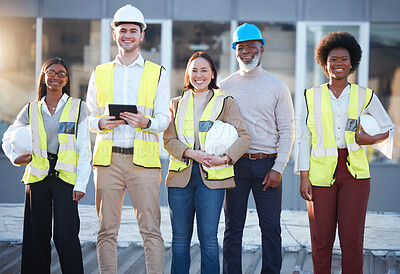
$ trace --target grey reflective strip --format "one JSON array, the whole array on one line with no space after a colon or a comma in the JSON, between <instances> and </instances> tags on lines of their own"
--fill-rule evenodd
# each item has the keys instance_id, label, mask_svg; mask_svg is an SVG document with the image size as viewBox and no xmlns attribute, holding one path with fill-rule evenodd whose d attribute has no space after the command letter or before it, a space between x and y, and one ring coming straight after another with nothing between
<instances>
[{"instance_id":1,"label":"grey reflective strip","mask_svg":"<svg viewBox=\"0 0 400 274\"><path fill-rule=\"evenodd\" d=\"M224 100L226 97L221 95L216 97L210 114L210 119L211 121L215 121L218 115L220 114L221 106L223 104Z\"/></svg>"},{"instance_id":2,"label":"grey reflective strip","mask_svg":"<svg viewBox=\"0 0 400 274\"><path fill-rule=\"evenodd\" d=\"M317 148L315 149L311 149L311 155L315 156L316 157L335 156L338 156L338 153L337 148Z\"/></svg>"},{"instance_id":3,"label":"grey reflective strip","mask_svg":"<svg viewBox=\"0 0 400 274\"><path fill-rule=\"evenodd\" d=\"M60 143L59 146L59 151L70 151L75 150L76 147L74 143Z\"/></svg>"},{"instance_id":4,"label":"grey reflective strip","mask_svg":"<svg viewBox=\"0 0 400 274\"><path fill-rule=\"evenodd\" d=\"M47 150L45 149L35 149L34 151L33 149L33 153L35 156L39 156L42 157L47 158Z\"/></svg>"},{"instance_id":5,"label":"grey reflective strip","mask_svg":"<svg viewBox=\"0 0 400 274\"><path fill-rule=\"evenodd\" d=\"M57 161L55 168L57 170L62 170L66 171L77 174L77 167L75 165L61 162Z\"/></svg>"},{"instance_id":6,"label":"grey reflective strip","mask_svg":"<svg viewBox=\"0 0 400 274\"><path fill-rule=\"evenodd\" d=\"M39 177L43 177L43 176L48 174L48 169L44 170L40 169L36 167L34 167L30 165L29 169L29 173L32 175Z\"/></svg>"},{"instance_id":7,"label":"grey reflective strip","mask_svg":"<svg viewBox=\"0 0 400 274\"><path fill-rule=\"evenodd\" d=\"M98 112L100 116L105 114L108 115L109 115L108 106L107 108L105 107L98 107ZM107 113L105 113L105 110L107 110Z\"/></svg>"},{"instance_id":8,"label":"grey reflective strip","mask_svg":"<svg viewBox=\"0 0 400 274\"><path fill-rule=\"evenodd\" d=\"M225 164L221 165L219 165L211 167L210 168L206 167L203 164L202 166L205 171L218 170L220 170L228 167L231 165Z\"/></svg>"},{"instance_id":9,"label":"grey reflective strip","mask_svg":"<svg viewBox=\"0 0 400 274\"><path fill-rule=\"evenodd\" d=\"M176 118L175 118L177 122L176 121L177 126L176 127L177 135L178 139L182 141L190 144L194 144L194 136L187 136L183 135L183 125L184 119L188 105L190 97L190 91L187 91L180 101L179 111L177 114Z\"/></svg>"},{"instance_id":10,"label":"grey reflective strip","mask_svg":"<svg viewBox=\"0 0 400 274\"><path fill-rule=\"evenodd\" d=\"M186 164L187 163L176 158L171 155L170 156L170 161L176 161L177 162Z\"/></svg>"},{"instance_id":11,"label":"grey reflective strip","mask_svg":"<svg viewBox=\"0 0 400 274\"><path fill-rule=\"evenodd\" d=\"M135 133L135 139L140 139L144 141L154 142L158 142L159 140L158 135L154 134L147 133L143 131L139 130L138 129Z\"/></svg>"},{"instance_id":12,"label":"grey reflective strip","mask_svg":"<svg viewBox=\"0 0 400 274\"><path fill-rule=\"evenodd\" d=\"M154 115L154 110L152 108L143 106L137 106L138 111L144 115L149 115L147 116L153 117Z\"/></svg>"},{"instance_id":13,"label":"grey reflective strip","mask_svg":"<svg viewBox=\"0 0 400 274\"><path fill-rule=\"evenodd\" d=\"M110 132L100 133L96 135L96 142L99 141L103 141L110 140L112 141L113 132L112 131Z\"/></svg>"},{"instance_id":14,"label":"grey reflective strip","mask_svg":"<svg viewBox=\"0 0 400 274\"><path fill-rule=\"evenodd\" d=\"M323 144L323 137L324 139L323 132L323 126L321 110L321 90L322 92L321 86L319 86L313 89L314 103L314 119L316 131L317 137L318 135L317 142L317 149L324 149Z\"/></svg>"},{"instance_id":15,"label":"grey reflective strip","mask_svg":"<svg viewBox=\"0 0 400 274\"><path fill-rule=\"evenodd\" d=\"M79 101L81 100L74 98L70 97L72 101L71 102L71 106L69 112L68 122L76 122L76 117L79 104Z\"/></svg>"},{"instance_id":16,"label":"grey reflective strip","mask_svg":"<svg viewBox=\"0 0 400 274\"><path fill-rule=\"evenodd\" d=\"M358 114L361 115L361 111L362 112L366 97L366 88L359 86L358 87Z\"/></svg>"},{"instance_id":17,"label":"grey reflective strip","mask_svg":"<svg viewBox=\"0 0 400 274\"><path fill-rule=\"evenodd\" d=\"M366 88L356 85L358 88L359 89L355 91L358 92L358 117L360 116L365 102L366 96ZM355 136L352 143L346 143L348 151L358 151L360 148L360 146L356 143ZM353 87L353 85L350 86ZM349 107L351 107L350 104Z\"/></svg>"},{"instance_id":18,"label":"grey reflective strip","mask_svg":"<svg viewBox=\"0 0 400 274\"><path fill-rule=\"evenodd\" d=\"M38 104L39 106L39 102L33 102L35 103L31 103L31 111L30 115L31 121L32 141L32 150L34 154L39 156L39 155L43 157L47 157L47 153L46 151L46 156L42 156L43 152L42 154L39 144L39 117L38 113L39 109Z\"/></svg>"},{"instance_id":19,"label":"grey reflective strip","mask_svg":"<svg viewBox=\"0 0 400 274\"><path fill-rule=\"evenodd\" d=\"M347 143L347 145L346 143L348 151L357 151L361 148L360 145L359 145L355 142L351 143Z\"/></svg>"}]
</instances>

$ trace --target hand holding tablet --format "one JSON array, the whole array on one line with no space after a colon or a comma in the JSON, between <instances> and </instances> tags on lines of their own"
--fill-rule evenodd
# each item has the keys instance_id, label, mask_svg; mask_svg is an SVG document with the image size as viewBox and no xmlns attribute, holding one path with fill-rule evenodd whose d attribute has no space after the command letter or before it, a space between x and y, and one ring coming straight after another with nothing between
<instances>
[{"instance_id":1,"label":"hand holding tablet","mask_svg":"<svg viewBox=\"0 0 400 274\"><path fill-rule=\"evenodd\" d=\"M113 120L124 120L120 117L120 113L125 112L129 112L137 114L137 109L136 105L130 105L114 104L110 104L108 105L110 116L111 116L117 117Z\"/></svg>"}]
</instances>

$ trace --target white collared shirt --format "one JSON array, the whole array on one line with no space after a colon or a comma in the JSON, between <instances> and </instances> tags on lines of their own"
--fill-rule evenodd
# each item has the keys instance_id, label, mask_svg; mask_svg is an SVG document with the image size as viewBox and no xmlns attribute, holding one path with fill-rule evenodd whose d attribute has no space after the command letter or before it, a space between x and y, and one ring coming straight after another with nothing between
<instances>
[{"instance_id":1,"label":"white collared shirt","mask_svg":"<svg viewBox=\"0 0 400 274\"><path fill-rule=\"evenodd\" d=\"M140 53L138 57L132 64L126 66L121 63L117 56L113 62L115 64L114 69L113 99L113 103L118 104L130 104L135 105L137 104L139 88L144 65L144 60ZM159 81L154 102L154 118L151 118L151 127L142 130L149 132L158 133L163 131L168 127L170 120L169 104L170 92L169 83L165 71L162 69ZM98 125L100 119L99 114L97 100L97 92L95 82L95 77L93 71L89 83L87 97L87 104L90 112L89 117L89 126L90 130L96 133L101 132ZM129 125L121 125L114 129L113 138L113 146L123 147L128 148L133 146L135 135L135 129Z\"/></svg>"},{"instance_id":2,"label":"white collared shirt","mask_svg":"<svg viewBox=\"0 0 400 274\"><path fill-rule=\"evenodd\" d=\"M296 132L295 151L294 158L295 162L294 171L297 175L301 171L309 170L309 163L311 148L311 134L306 123L308 113L307 111L306 100L304 100L302 105L300 123ZM346 148L345 135L345 131L348 115L348 110L350 94L350 86L348 84L337 99L331 90L329 90L333 116L333 130L337 148ZM373 116L381 128L380 134L389 131L389 138L375 146L374 147L382 152L386 157L391 158L392 156L393 141L394 125L389 116L376 95L374 94L369 105L365 108L364 112Z\"/></svg>"},{"instance_id":3,"label":"white collared shirt","mask_svg":"<svg viewBox=\"0 0 400 274\"><path fill-rule=\"evenodd\" d=\"M78 155L77 176L76 183L74 187L74 191L79 191L85 193L87 184L92 170L91 161L91 148L88 127L88 119L86 117L79 122L79 128L77 132L76 151ZM20 166L13 163L19 155L12 150L10 140L13 132L22 126L29 125L29 110L27 104L20 112L13 124L9 126L9 127L3 136L3 142L2 147L5 154L15 166ZM55 112L61 109L66 103L69 96L64 93L58 102ZM45 96L41 100L43 104L41 110L41 111L51 116L45 101ZM86 107L84 101L82 107Z\"/></svg>"}]
</instances>

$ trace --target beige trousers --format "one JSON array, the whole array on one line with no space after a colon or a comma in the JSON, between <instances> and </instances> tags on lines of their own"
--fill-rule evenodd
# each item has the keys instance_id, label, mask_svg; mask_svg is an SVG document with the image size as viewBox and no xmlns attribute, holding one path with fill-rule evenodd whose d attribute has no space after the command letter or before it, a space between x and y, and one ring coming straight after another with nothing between
<instances>
[{"instance_id":1,"label":"beige trousers","mask_svg":"<svg viewBox=\"0 0 400 274\"><path fill-rule=\"evenodd\" d=\"M97 242L97 253L100 273L117 273L117 238L120 225L124 195L126 190L128 190L134 211L137 219L139 230L143 239L144 248L147 273L163 273L164 265L164 243L160 229L161 217L159 203L161 175L159 169L152 169L135 166L132 162L132 154L125 154L113 153L110 166L108 167L94 167L94 178L96 190L96 208L99 219L99 228Z\"/></svg>"}]
</instances>

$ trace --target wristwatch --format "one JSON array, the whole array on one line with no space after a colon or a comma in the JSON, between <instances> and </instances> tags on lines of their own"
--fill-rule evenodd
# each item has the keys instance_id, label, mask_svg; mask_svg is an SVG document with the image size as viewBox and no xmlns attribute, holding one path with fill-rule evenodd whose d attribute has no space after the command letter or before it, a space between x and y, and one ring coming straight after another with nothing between
<instances>
[{"instance_id":1,"label":"wristwatch","mask_svg":"<svg viewBox=\"0 0 400 274\"><path fill-rule=\"evenodd\" d=\"M146 129L150 127L151 125L151 119L149 119L149 122L147 124Z\"/></svg>"}]
</instances>

